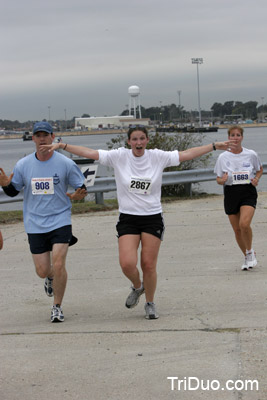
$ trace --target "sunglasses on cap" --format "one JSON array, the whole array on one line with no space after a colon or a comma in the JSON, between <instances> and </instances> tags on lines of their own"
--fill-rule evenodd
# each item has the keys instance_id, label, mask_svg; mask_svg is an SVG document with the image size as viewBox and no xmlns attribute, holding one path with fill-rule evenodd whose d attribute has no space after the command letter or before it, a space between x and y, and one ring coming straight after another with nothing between
<instances>
[{"instance_id":1,"label":"sunglasses on cap","mask_svg":"<svg viewBox=\"0 0 267 400\"><path fill-rule=\"evenodd\" d=\"M130 127L129 125L128 135L128 139L130 139L130 137L132 133L132 132L137 131L142 131L148 138L148 132L145 126L143 125L131 125Z\"/></svg>"},{"instance_id":2,"label":"sunglasses on cap","mask_svg":"<svg viewBox=\"0 0 267 400\"><path fill-rule=\"evenodd\" d=\"M129 127L129 131L133 132L134 131L139 130L145 132L147 131L145 126L143 125L130 125Z\"/></svg>"}]
</instances>

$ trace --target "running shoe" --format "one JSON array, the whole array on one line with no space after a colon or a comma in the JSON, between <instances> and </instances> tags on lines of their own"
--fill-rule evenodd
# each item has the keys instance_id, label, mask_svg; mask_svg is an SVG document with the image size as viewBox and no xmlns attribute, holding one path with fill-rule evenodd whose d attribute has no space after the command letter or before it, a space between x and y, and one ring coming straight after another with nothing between
<instances>
[{"instance_id":1,"label":"running shoe","mask_svg":"<svg viewBox=\"0 0 267 400\"><path fill-rule=\"evenodd\" d=\"M247 261L247 256L245 256L245 259L243 265L241 266L241 270L244 270L242 271L247 270L249 269Z\"/></svg>"},{"instance_id":2,"label":"running shoe","mask_svg":"<svg viewBox=\"0 0 267 400\"><path fill-rule=\"evenodd\" d=\"M131 308L135 307L138 303L139 301L139 297L143 294L145 290L142 282L141 288L140 289L136 289L132 286L131 288L131 292L127 298L126 301L125 305L127 308Z\"/></svg>"},{"instance_id":3,"label":"running shoe","mask_svg":"<svg viewBox=\"0 0 267 400\"><path fill-rule=\"evenodd\" d=\"M249 269L250 267L250 269L256 266L257 264L256 256L254 250L252 249L251 251L246 253L247 263Z\"/></svg>"},{"instance_id":4,"label":"running shoe","mask_svg":"<svg viewBox=\"0 0 267 400\"><path fill-rule=\"evenodd\" d=\"M147 302L145 305L145 310L146 314L145 318L148 319L158 319L159 317L159 316L156 311L155 303L153 302Z\"/></svg>"},{"instance_id":5,"label":"running shoe","mask_svg":"<svg viewBox=\"0 0 267 400\"><path fill-rule=\"evenodd\" d=\"M51 279L48 277L45 278L44 286L45 292L49 297L53 297L53 279Z\"/></svg>"},{"instance_id":6,"label":"running shoe","mask_svg":"<svg viewBox=\"0 0 267 400\"><path fill-rule=\"evenodd\" d=\"M62 309L60 306L61 305L56 304L58 305L53 305L51 311L51 322L62 322L64 321L64 317Z\"/></svg>"}]
</instances>

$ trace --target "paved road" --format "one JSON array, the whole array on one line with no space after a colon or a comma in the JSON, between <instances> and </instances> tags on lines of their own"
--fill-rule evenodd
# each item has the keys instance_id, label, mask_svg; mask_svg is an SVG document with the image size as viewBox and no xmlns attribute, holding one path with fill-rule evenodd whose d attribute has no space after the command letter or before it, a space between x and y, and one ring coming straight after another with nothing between
<instances>
[{"instance_id":1,"label":"paved road","mask_svg":"<svg viewBox=\"0 0 267 400\"><path fill-rule=\"evenodd\" d=\"M144 317L144 300L133 310L126 309L124 303L129 291L129 283L121 273L118 261L115 227L117 212L88 214L73 217L73 231L79 238L79 243L70 249L68 257L68 283L63 306L66 321L60 325L49 323L51 299L45 296L42 282L35 274L22 223L0 227L5 237L4 248L1 252L0 281L1 314L0 341L0 400L62 400L122 400L135 398L140 400L199 399L218 399L265 400L267 396L267 335L266 328L267 294L266 279L267 193L261 193L253 222L254 246L257 252L258 266L252 271L244 272L240 270L243 258L235 243L233 233L222 208L222 196L206 199L181 201L164 205L166 231L159 258L158 285L156 301L161 318L148 322ZM229 390L225 387L227 380L232 388L235 384L240 388L245 385L247 380L258 380L259 391L253 390Z\"/></svg>"}]
</instances>

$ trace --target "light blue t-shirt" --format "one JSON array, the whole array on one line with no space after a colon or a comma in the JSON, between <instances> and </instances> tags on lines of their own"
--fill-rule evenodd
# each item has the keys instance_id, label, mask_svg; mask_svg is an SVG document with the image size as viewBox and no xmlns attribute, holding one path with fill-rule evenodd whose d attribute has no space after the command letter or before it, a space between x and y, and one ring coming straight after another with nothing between
<instances>
[{"instance_id":1,"label":"light blue t-shirt","mask_svg":"<svg viewBox=\"0 0 267 400\"><path fill-rule=\"evenodd\" d=\"M54 152L51 158L46 161L39 161L36 157L35 152L21 159L16 163L12 180L13 185L18 192L24 188L24 202L23 209L25 229L27 233L45 233L66 225L71 225L71 202L66 194L69 185L75 189L82 186L84 182L84 177L78 166L72 160L57 152Z\"/></svg>"}]
</instances>

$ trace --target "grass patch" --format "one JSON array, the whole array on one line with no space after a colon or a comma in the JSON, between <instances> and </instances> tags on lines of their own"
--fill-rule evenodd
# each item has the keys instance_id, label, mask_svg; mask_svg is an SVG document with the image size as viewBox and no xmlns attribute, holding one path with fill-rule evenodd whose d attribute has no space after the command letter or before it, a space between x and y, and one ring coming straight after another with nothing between
<instances>
[{"instance_id":1,"label":"grass patch","mask_svg":"<svg viewBox=\"0 0 267 400\"><path fill-rule=\"evenodd\" d=\"M103 205L101 204L96 204L95 202L91 201L79 201L75 202L75 200L72 204L72 214L82 214L92 212L104 211L108 211L116 209L118 209L118 204L117 199L106 199Z\"/></svg>"},{"instance_id":2,"label":"grass patch","mask_svg":"<svg viewBox=\"0 0 267 400\"><path fill-rule=\"evenodd\" d=\"M162 203L166 203L184 200L189 200L202 199L217 196L217 194L209 194L205 192L200 192L202 193L197 192L193 192L192 195L193 196L184 195L182 194L178 196L172 196L162 197L161 200Z\"/></svg>"},{"instance_id":3,"label":"grass patch","mask_svg":"<svg viewBox=\"0 0 267 400\"><path fill-rule=\"evenodd\" d=\"M83 214L92 212L105 211L109 211L118 209L118 204L117 199L106 199L104 205L100 204L96 204L95 202L91 201L74 201L72 204L72 215L79 214ZM0 224L10 224L24 221L23 220L23 214L22 210L17 210L13 211L0 211ZM167 203L184 200L188 200L205 198L209 197L214 196L214 194L200 193L193 193L192 197L186 196L178 196L162 197L162 203Z\"/></svg>"},{"instance_id":4,"label":"grass patch","mask_svg":"<svg viewBox=\"0 0 267 400\"><path fill-rule=\"evenodd\" d=\"M13 223L20 222L23 220L23 214L21 210L18 210L14 211L4 211L0 212L0 224L9 224Z\"/></svg>"},{"instance_id":5,"label":"grass patch","mask_svg":"<svg viewBox=\"0 0 267 400\"><path fill-rule=\"evenodd\" d=\"M113 210L118 208L118 204L116 199L110 199L106 200L104 206L91 201L83 202L84 201L78 202L73 201L72 206L72 214L82 214L92 212L104 211L108 211ZM4 211L0 212L0 224L10 224L24 221L23 220L23 210L16 210L14 211Z\"/></svg>"}]
</instances>

